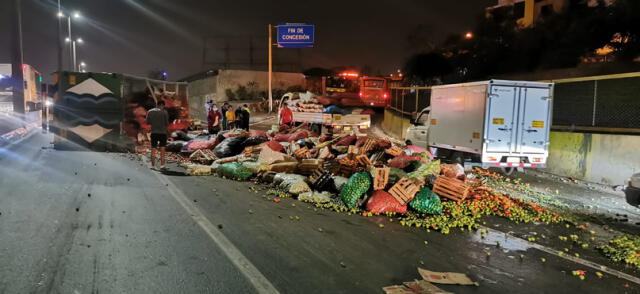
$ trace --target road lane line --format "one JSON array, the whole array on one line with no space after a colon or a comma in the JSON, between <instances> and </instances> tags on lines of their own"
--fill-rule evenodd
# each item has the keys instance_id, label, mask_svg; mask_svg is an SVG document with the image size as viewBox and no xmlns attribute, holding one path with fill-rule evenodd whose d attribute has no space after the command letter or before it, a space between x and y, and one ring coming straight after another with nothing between
<instances>
[{"instance_id":1,"label":"road lane line","mask_svg":"<svg viewBox=\"0 0 640 294\"><path fill-rule=\"evenodd\" d=\"M565 259L609 274L616 277L627 280L636 284L640 284L640 278L636 277L614 269L609 268L603 265L580 258L562 253L561 251L557 250L535 243L519 238L507 233L498 230L483 226L479 227L486 230L501 234L508 235L510 239L515 239L521 242L526 243L528 247L537 249L539 250Z\"/></svg>"},{"instance_id":2,"label":"road lane line","mask_svg":"<svg viewBox=\"0 0 640 294\"><path fill-rule=\"evenodd\" d=\"M185 194L172 183L170 179L160 173L151 171L161 182L167 186L169 192L182 207L188 212L191 217L209 236L231 261L245 276L259 293L280 293L267 278L244 256L238 248L234 246L230 240L226 238L223 233L206 218L203 214L189 199ZM149 168L150 163L145 156L141 156Z\"/></svg>"}]
</instances>

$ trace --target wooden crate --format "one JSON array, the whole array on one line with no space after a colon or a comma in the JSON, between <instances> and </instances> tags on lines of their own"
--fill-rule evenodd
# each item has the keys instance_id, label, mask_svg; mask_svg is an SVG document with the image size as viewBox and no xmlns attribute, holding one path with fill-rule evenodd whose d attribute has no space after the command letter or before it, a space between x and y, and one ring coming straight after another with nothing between
<instances>
[{"instance_id":1,"label":"wooden crate","mask_svg":"<svg viewBox=\"0 0 640 294\"><path fill-rule=\"evenodd\" d=\"M468 195L471 187L463 181L457 179L449 178L444 176L440 176L434 183L433 191L440 196L459 202L465 199Z\"/></svg>"},{"instance_id":2,"label":"wooden crate","mask_svg":"<svg viewBox=\"0 0 640 294\"><path fill-rule=\"evenodd\" d=\"M355 159L357 162L359 164L365 167L368 167L372 165L372 163L369 159L366 154L360 154L355 157Z\"/></svg>"},{"instance_id":3,"label":"wooden crate","mask_svg":"<svg viewBox=\"0 0 640 294\"><path fill-rule=\"evenodd\" d=\"M404 177L401 179L389 189L389 192L400 204L405 205L413 199L415 195L420 189L410 180L406 177Z\"/></svg>"},{"instance_id":4,"label":"wooden crate","mask_svg":"<svg viewBox=\"0 0 640 294\"><path fill-rule=\"evenodd\" d=\"M357 161L346 158L343 158L338 160L338 161L340 165L338 169L337 174L338 174L345 177L349 177L354 173L362 169L358 169L358 165Z\"/></svg>"},{"instance_id":5,"label":"wooden crate","mask_svg":"<svg viewBox=\"0 0 640 294\"><path fill-rule=\"evenodd\" d=\"M360 153L363 154L364 154L372 150L377 143L377 140L373 138L367 138L365 141L365 142L361 148L360 146Z\"/></svg>"},{"instance_id":6,"label":"wooden crate","mask_svg":"<svg viewBox=\"0 0 640 294\"><path fill-rule=\"evenodd\" d=\"M393 146L389 148L384 152L390 155L395 157L400 156L405 154L405 152L400 148L396 146Z\"/></svg>"},{"instance_id":7,"label":"wooden crate","mask_svg":"<svg viewBox=\"0 0 640 294\"><path fill-rule=\"evenodd\" d=\"M217 158L212 150L206 149L200 149L202 150L197 150L193 153L191 154L189 158L192 162L208 165L210 164L217 159Z\"/></svg>"},{"instance_id":8,"label":"wooden crate","mask_svg":"<svg viewBox=\"0 0 640 294\"><path fill-rule=\"evenodd\" d=\"M243 152L243 155L248 158L257 158L259 155L262 149L262 146L249 146L245 148Z\"/></svg>"},{"instance_id":9,"label":"wooden crate","mask_svg":"<svg viewBox=\"0 0 640 294\"><path fill-rule=\"evenodd\" d=\"M293 156L300 160L303 159L307 159L311 158L311 153L309 149L305 146L296 150L293 154Z\"/></svg>"},{"instance_id":10,"label":"wooden crate","mask_svg":"<svg viewBox=\"0 0 640 294\"><path fill-rule=\"evenodd\" d=\"M390 170L389 168L384 167L382 168L374 168L373 171L374 178L373 181L373 189L376 190L381 190L385 188L388 182L388 181Z\"/></svg>"}]
</instances>

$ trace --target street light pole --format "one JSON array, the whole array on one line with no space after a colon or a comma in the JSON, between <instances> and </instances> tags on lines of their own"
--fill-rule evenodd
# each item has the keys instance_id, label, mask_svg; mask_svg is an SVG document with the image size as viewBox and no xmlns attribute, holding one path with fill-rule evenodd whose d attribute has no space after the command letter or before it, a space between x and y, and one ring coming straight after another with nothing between
<instances>
[{"instance_id":1,"label":"street light pole","mask_svg":"<svg viewBox=\"0 0 640 294\"><path fill-rule=\"evenodd\" d=\"M270 23L268 26L268 88L269 108L269 112L270 114L273 110L273 103L272 82L272 45L273 47L272 40L272 26Z\"/></svg>"},{"instance_id":2,"label":"street light pole","mask_svg":"<svg viewBox=\"0 0 640 294\"><path fill-rule=\"evenodd\" d=\"M12 9L13 13L10 13L13 17L12 40L11 45L12 59L12 74L11 79L12 83L13 109L14 113L25 114L25 109L23 77L23 56L21 14L21 0L12 0Z\"/></svg>"},{"instance_id":3,"label":"street light pole","mask_svg":"<svg viewBox=\"0 0 640 294\"><path fill-rule=\"evenodd\" d=\"M71 24L71 14L70 14L66 17L68 17L68 38L71 43L72 41ZM73 50L71 47L69 52L70 56L69 62L72 63L73 61ZM73 68L75 67L71 67ZM73 70L75 69L71 69Z\"/></svg>"},{"instance_id":4,"label":"street light pole","mask_svg":"<svg viewBox=\"0 0 640 294\"><path fill-rule=\"evenodd\" d=\"M76 42L74 39L72 42L72 47L73 65L73 70L76 71L78 70L77 66L76 51Z\"/></svg>"},{"instance_id":5,"label":"street light pole","mask_svg":"<svg viewBox=\"0 0 640 294\"><path fill-rule=\"evenodd\" d=\"M61 15L62 15L61 9L60 0L57 1L58 5L58 16L57 14L58 24L57 28L58 32L58 38L57 42L58 52L57 56L58 60L58 72L61 72L63 68L63 52L62 25Z\"/></svg>"}]
</instances>

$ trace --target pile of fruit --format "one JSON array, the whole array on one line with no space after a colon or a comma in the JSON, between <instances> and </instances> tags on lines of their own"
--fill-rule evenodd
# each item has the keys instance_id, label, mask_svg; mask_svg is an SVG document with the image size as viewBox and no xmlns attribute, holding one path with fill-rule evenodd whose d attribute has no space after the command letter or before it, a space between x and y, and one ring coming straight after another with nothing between
<instances>
[{"instance_id":1,"label":"pile of fruit","mask_svg":"<svg viewBox=\"0 0 640 294\"><path fill-rule=\"evenodd\" d=\"M640 269L640 236L622 235L612 239L606 244L598 247L604 254L606 256L612 260L618 262L623 262L630 265L634 266Z\"/></svg>"}]
</instances>

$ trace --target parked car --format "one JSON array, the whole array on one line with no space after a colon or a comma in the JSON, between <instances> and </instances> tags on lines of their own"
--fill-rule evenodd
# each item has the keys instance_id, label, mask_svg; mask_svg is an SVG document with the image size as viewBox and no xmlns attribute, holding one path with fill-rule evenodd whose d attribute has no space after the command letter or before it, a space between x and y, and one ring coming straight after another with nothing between
<instances>
[{"instance_id":1,"label":"parked car","mask_svg":"<svg viewBox=\"0 0 640 294\"><path fill-rule=\"evenodd\" d=\"M631 176L631 178L627 181L626 190L625 188L626 199L627 203L633 206L639 207L640 205L640 173L638 173Z\"/></svg>"}]
</instances>

